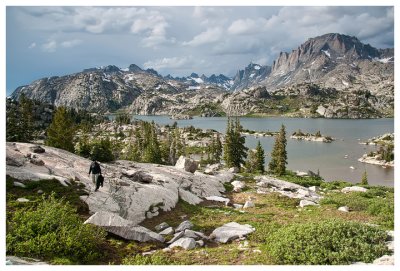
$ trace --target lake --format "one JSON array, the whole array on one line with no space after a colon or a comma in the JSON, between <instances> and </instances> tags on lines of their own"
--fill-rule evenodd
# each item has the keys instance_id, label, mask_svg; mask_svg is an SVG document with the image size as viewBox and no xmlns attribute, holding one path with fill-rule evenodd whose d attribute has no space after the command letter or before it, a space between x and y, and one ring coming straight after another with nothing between
<instances>
[{"instance_id":1,"label":"lake","mask_svg":"<svg viewBox=\"0 0 400 271\"><path fill-rule=\"evenodd\" d=\"M394 186L394 168L383 168L379 166L362 163L357 161L362 155L376 149L376 147L363 145L358 143L385 133L394 132L394 119L325 119L321 118L317 119L273 117L269 118L251 118L241 117L240 122L244 128L259 131L279 131L281 124L286 125L288 162L287 168L293 171L297 170L304 171L311 170L316 173L319 169L320 174L326 181L345 180L354 183L360 182L363 171L367 171L369 184L377 185ZM227 117L215 117L209 118L195 117L190 120L177 120L178 126L183 127L191 125L197 128L213 129L225 134ZM315 134L319 130L322 135L329 135L337 140L330 143L299 141L288 137L299 129L306 132ZM256 138L252 136L246 136L246 146L254 149L259 139L266 153L266 166L269 161L269 157L274 141L274 137L264 137ZM135 118L147 121L153 121L159 125L173 124L174 120L169 119L169 116L135 116ZM350 166L356 168L351 170ZM346 154L348 158L344 159Z\"/></svg>"}]
</instances>

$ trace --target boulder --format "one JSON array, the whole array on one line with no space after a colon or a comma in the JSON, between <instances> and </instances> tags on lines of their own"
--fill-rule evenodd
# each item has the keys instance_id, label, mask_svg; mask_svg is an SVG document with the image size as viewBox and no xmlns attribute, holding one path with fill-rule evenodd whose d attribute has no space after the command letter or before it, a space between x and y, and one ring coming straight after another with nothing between
<instances>
[{"instance_id":1,"label":"boulder","mask_svg":"<svg viewBox=\"0 0 400 271\"><path fill-rule=\"evenodd\" d=\"M194 225L188 220L184 221L175 229L175 232L185 231L187 229L191 229Z\"/></svg>"},{"instance_id":2,"label":"boulder","mask_svg":"<svg viewBox=\"0 0 400 271\"><path fill-rule=\"evenodd\" d=\"M181 232L175 232L174 236L171 240L166 243L171 244L177 240L183 237L184 235L184 231L179 231Z\"/></svg>"},{"instance_id":3,"label":"boulder","mask_svg":"<svg viewBox=\"0 0 400 271\"><path fill-rule=\"evenodd\" d=\"M315 192L319 192L320 188L315 186L312 186L308 188L309 190Z\"/></svg>"},{"instance_id":4,"label":"boulder","mask_svg":"<svg viewBox=\"0 0 400 271\"><path fill-rule=\"evenodd\" d=\"M34 145L36 146L33 146L29 148L31 152L32 151L34 153L44 153L45 151L45 149L39 145Z\"/></svg>"},{"instance_id":5,"label":"boulder","mask_svg":"<svg viewBox=\"0 0 400 271\"><path fill-rule=\"evenodd\" d=\"M16 158L7 156L6 159L6 165L17 167L22 167L24 165L24 161L23 158L18 159Z\"/></svg>"},{"instance_id":6,"label":"boulder","mask_svg":"<svg viewBox=\"0 0 400 271\"><path fill-rule=\"evenodd\" d=\"M123 175L128 177L130 179L135 182L146 183L150 183L153 181L153 177L150 175L142 171L131 170L129 171L122 172Z\"/></svg>"},{"instance_id":7,"label":"boulder","mask_svg":"<svg viewBox=\"0 0 400 271\"><path fill-rule=\"evenodd\" d=\"M158 233L159 232L169 227L169 226L166 222L162 222L162 223L156 226L155 225L155 229Z\"/></svg>"},{"instance_id":8,"label":"boulder","mask_svg":"<svg viewBox=\"0 0 400 271\"><path fill-rule=\"evenodd\" d=\"M221 202L225 202L225 205L228 205L230 201L230 199L218 196L208 196L210 197L206 197L206 200Z\"/></svg>"},{"instance_id":9,"label":"boulder","mask_svg":"<svg viewBox=\"0 0 400 271\"><path fill-rule=\"evenodd\" d=\"M196 243L197 246L202 247L204 246L204 241L202 240L197 240Z\"/></svg>"},{"instance_id":10,"label":"boulder","mask_svg":"<svg viewBox=\"0 0 400 271\"><path fill-rule=\"evenodd\" d=\"M247 235L256 230L251 226L246 224L244 225L239 224L235 222L232 222L225 224L222 226L215 229L210 236L210 238L211 238L218 242L223 243L227 243L227 242Z\"/></svg>"},{"instance_id":11,"label":"boulder","mask_svg":"<svg viewBox=\"0 0 400 271\"><path fill-rule=\"evenodd\" d=\"M186 229L184 232L184 237L192 238L196 240L199 239L208 239L207 235L206 237L202 232L193 231L193 230Z\"/></svg>"},{"instance_id":12,"label":"boulder","mask_svg":"<svg viewBox=\"0 0 400 271\"><path fill-rule=\"evenodd\" d=\"M125 239L130 240L135 240L141 242L153 241L164 242L164 238L160 235L144 227L140 226L135 226L133 222L125 219L116 214L103 211L99 211L101 212L97 212L89 218L83 223L87 224L91 224L99 226L103 228L107 231L117 235Z\"/></svg>"},{"instance_id":13,"label":"boulder","mask_svg":"<svg viewBox=\"0 0 400 271\"><path fill-rule=\"evenodd\" d=\"M216 163L218 164L207 165L207 166L204 171L205 175L206 174L214 175L221 167L221 164L220 164Z\"/></svg>"},{"instance_id":14,"label":"boulder","mask_svg":"<svg viewBox=\"0 0 400 271\"><path fill-rule=\"evenodd\" d=\"M254 208L255 206L254 202L252 201L246 201L243 207L244 209L249 208Z\"/></svg>"},{"instance_id":15,"label":"boulder","mask_svg":"<svg viewBox=\"0 0 400 271\"><path fill-rule=\"evenodd\" d=\"M32 158L31 160L30 158L30 162L35 165L40 166L44 166L45 164L43 160L36 158Z\"/></svg>"},{"instance_id":16,"label":"boulder","mask_svg":"<svg viewBox=\"0 0 400 271\"><path fill-rule=\"evenodd\" d=\"M174 234L174 229L171 227L169 227L165 229L162 231L158 233L161 235L169 235Z\"/></svg>"},{"instance_id":17,"label":"boulder","mask_svg":"<svg viewBox=\"0 0 400 271\"><path fill-rule=\"evenodd\" d=\"M239 168L235 167L230 167L232 168L229 168L228 172L235 173L239 173L240 169L239 171Z\"/></svg>"},{"instance_id":18,"label":"boulder","mask_svg":"<svg viewBox=\"0 0 400 271\"><path fill-rule=\"evenodd\" d=\"M341 190L342 193L355 192L366 192L369 190L363 187L356 186L352 186L350 187L346 187Z\"/></svg>"},{"instance_id":19,"label":"boulder","mask_svg":"<svg viewBox=\"0 0 400 271\"><path fill-rule=\"evenodd\" d=\"M16 188L17 187L26 188L25 184L24 184L20 182L14 181L13 184Z\"/></svg>"},{"instance_id":20,"label":"boulder","mask_svg":"<svg viewBox=\"0 0 400 271\"><path fill-rule=\"evenodd\" d=\"M239 209L243 208L243 205L241 204L233 204L233 206L235 209Z\"/></svg>"},{"instance_id":21,"label":"boulder","mask_svg":"<svg viewBox=\"0 0 400 271\"><path fill-rule=\"evenodd\" d=\"M236 180L237 181L233 181L231 184L233 185L233 191L236 192L241 192L242 189L246 187L246 186L245 182Z\"/></svg>"},{"instance_id":22,"label":"boulder","mask_svg":"<svg viewBox=\"0 0 400 271\"><path fill-rule=\"evenodd\" d=\"M184 170L188 172L194 173L197 169L198 165L197 162L190 158L184 157L185 156L180 156L178 160L175 165L176 168Z\"/></svg>"},{"instance_id":23,"label":"boulder","mask_svg":"<svg viewBox=\"0 0 400 271\"><path fill-rule=\"evenodd\" d=\"M338 208L338 211L347 212L349 212L349 207L347 206L342 206Z\"/></svg>"},{"instance_id":24,"label":"boulder","mask_svg":"<svg viewBox=\"0 0 400 271\"><path fill-rule=\"evenodd\" d=\"M184 237L177 240L170 245L169 248L177 247L181 247L186 250L192 249L196 247L196 241L192 238L188 238Z\"/></svg>"},{"instance_id":25,"label":"boulder","mask_svg":"<svg viewBox=\"0 0 400 271\"><path fill-rule=\"evenodd\" d=\"M316 203L308 200L301 200L299 204L300 207L302 208L306 206L314 205L318 205Z\"/></svg>"}]
</instances>

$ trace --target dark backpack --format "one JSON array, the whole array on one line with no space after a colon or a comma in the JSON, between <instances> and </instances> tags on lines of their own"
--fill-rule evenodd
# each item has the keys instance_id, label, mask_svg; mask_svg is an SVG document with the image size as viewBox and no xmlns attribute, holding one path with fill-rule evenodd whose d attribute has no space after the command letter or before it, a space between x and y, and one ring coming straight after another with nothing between
<instances>
[{"instance_id":1,"label":"dark backpack","mask_svg":"<svg viewBox=\"0 0 400 271\"><path fill-rule=\"evenodd\" d=\"M103 187L104 179L103 175L99 175L98 177L98 181L101 187Z\"/></svg>"}]
</instances>

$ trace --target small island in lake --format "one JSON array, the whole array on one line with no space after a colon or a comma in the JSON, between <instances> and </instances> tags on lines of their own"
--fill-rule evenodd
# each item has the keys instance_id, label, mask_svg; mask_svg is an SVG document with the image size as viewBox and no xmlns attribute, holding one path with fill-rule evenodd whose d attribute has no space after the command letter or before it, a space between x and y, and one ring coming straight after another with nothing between
<instances>
[{"instance_id":1,"label":"small island in lake","mask_svg":"<svg viewBox=\"0 0 400 271\"><path fill-rule=\"evenodd\" d=\"M365 142L361 142L360 144L371 145L379 146L379 149L363 155L363 156L357 160L364 163L379 165L383 167L394 167L394 133L388 133L369 139Z\"/></svg>"},{"instance_id":2,"label":"small island in lake","mask_svg":"<svg viewBox=\"0 0 400 271\"><path fill-rule=\"evenodd\" d=\"M321 135L320 131L318 131L314 134L308 133L303 133L299 128L299 130L293 133L290 137L292 139L303 140L310 141L328 143L330 143L335 140L330 136Z\"/></svg>"},{"instance_id":3,"label":"small island in lake","mask_svg":"<svg viewBox=\"0 0 400 271\"><path fill-rule=\"evenodd\" d=\"M246 129L243 129L242 131L242 135L249 135L257 137L263 137L270 136L274 136L278 134L278 132L264 131L258 131Z\"/></svg>"}]
</instances>

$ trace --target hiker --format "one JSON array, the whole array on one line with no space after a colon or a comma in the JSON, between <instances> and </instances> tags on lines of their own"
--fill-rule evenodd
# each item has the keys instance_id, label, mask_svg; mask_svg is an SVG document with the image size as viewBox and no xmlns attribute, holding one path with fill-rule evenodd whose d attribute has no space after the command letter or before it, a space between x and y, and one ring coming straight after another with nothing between
<instances>
[{"instance_id":1,"label":"hiker","mask_svg":"<svg viewBox=\"0 0 400 271\"><path fill-rule=\"evenodd\" d=\"M92 181L96 186L95 191L97 191L100 185L99 175L100 177L101 175L101 168L99 163L94 159L93 159L91 164L90 167L89 172L88 174L92 173Z\"/></svg>"}]
</instances>

